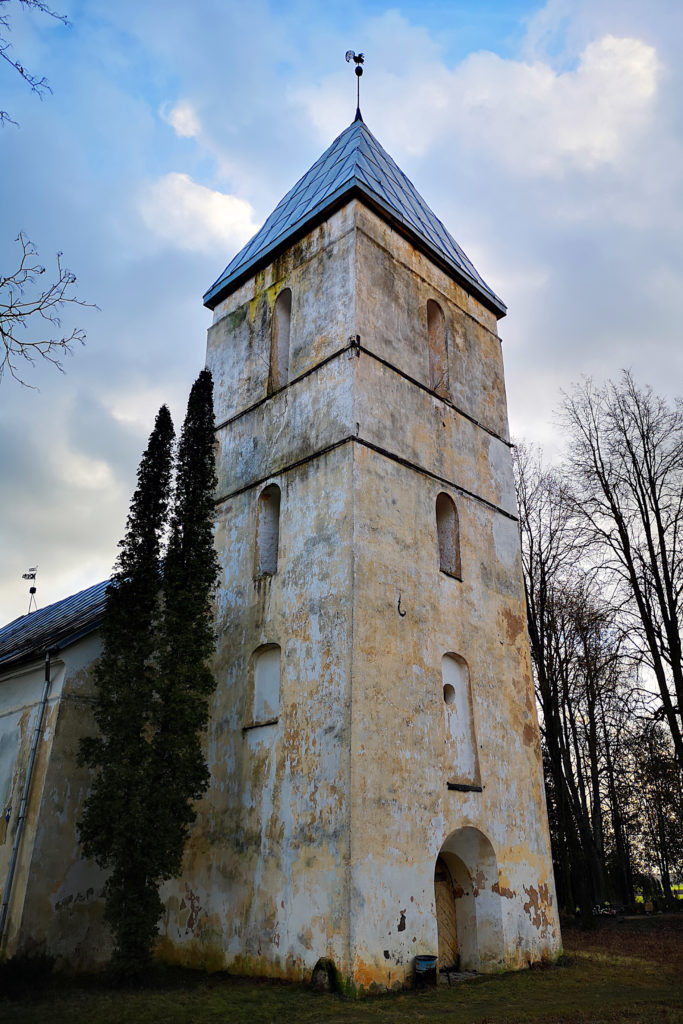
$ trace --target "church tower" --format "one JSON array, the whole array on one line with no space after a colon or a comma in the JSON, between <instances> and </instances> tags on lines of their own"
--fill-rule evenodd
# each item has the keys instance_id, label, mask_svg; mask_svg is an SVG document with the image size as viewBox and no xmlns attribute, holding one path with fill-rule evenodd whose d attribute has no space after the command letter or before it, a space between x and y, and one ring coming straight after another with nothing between
<instances>
[{"instance_id":1,"label":"church tower","mask_svg":"<svg viewBox=\"0 0 683 1024\"><path fill-rule=\"evenodd\" d=\"M206 359L215 381L219 481L216 542L222 570L217 600L216 694L207 751L213 778L188 849L182 882L168 886L167 955L246 973L306 978L320 957L331 957L346 983L357 988L395 987L408 982L416 954L438 954L440 966L484 971L518 967L557 954L560 944L528 643L501 350L496 324L506 308L358 115L286 196L204 297L213 314Z\"/></svg>"}]
</instances>

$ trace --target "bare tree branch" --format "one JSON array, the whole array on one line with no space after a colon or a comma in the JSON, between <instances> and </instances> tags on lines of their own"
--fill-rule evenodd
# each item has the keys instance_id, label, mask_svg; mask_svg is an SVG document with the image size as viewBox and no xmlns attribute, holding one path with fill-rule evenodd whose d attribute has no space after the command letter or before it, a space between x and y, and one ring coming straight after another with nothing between
<instances>
[{"instance_id":1,"label":"bare tree branch","mask_svg":"<svg viewBox=\"0 0 683 1024\"><path fill-rule=\"evenodd\" d=\"M60 314L65 305L93 306L74 295L73 288L77 277L62 264L62 252L56 255L57 279L41 289L37 279L45 273L45 267L39 262L37 249L21 231L16 239L22 250L17 268L5 276L0 276L0 382L6 372L24 386L28 386L21 373L27 363L33 366L37 357L43 358L63 372L61 357L70 353L75 343L85 344L86 332L77 327L59 337L62 326ZM40 99L52 91L47 79L28 70L14 53L9 37L11 32L10 3L15 2L19 8L47 16L65 26L69 25L66 15L59 14L42 0L0 0L0 59L13 68ZM17 124L7 111L0 110L0 124L8 123Z\"/></svg>"},{"instance_id":2,"label":"bare tree branch","mask_svg":"<svg viewBox=\"0 0 683 1024\"><path fill-rule=\"evenodd\" d=\"M15 270L7 276L0 276L0 338L2 345L0 352L0 382L6 371L23 386L29 386L21 375L27 363L33 366L37 357L43 358L63 372L62 359L77 343L85 344L86 332L81 328L73 328L70 333L59 336L62 325L60 311L67 305L99 308L78 298L72 291L77 277L62 264L62 253L58 252L56 257L57 279L41 290L38 280L45 272L44 266L39 262L37 250L21 231L16 240L21 248L21 257ZM39 334L37 338L28 334L29 330ZM57 337L53 336L53 328L57 328Z\"/></svg>"},{"instance_id":3,"label":"bare tree branch","mask_svg":"<svg viewBox=\"0 0 683 1024\"><path fill-rule=\"evenodd\" d=\"M33 73L25 67L19 58L14 55L12 44L8 37L11 31L10 17L8 6L13 0L0 0L0 58L16 71L34 93L41 99L52 90L46 78ZM52 18L65 26L69 25L67 17L54 11L42 0L14 0L19 6L25 9L34 11ZM7 111L0 110L0 124L10 123L16 125L17 123Z\"/></svg>"}]
</instances>

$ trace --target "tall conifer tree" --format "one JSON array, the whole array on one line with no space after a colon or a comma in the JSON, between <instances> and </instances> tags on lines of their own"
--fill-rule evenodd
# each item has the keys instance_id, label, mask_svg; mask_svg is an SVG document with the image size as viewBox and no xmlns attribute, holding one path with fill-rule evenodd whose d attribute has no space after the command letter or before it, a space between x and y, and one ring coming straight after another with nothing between
<instances>
[{"instance_id":1,"label":"tall conifer tree","mask_svg":"<svg viewBox=\"0 0 683 1024\"><path fill-rule=\"evenodd\" d=\"M210 778L200 742L209 716L209 698L216 684L207 663L213 649L211 602L217 576L217 561L213 546L213 494L215 489L213 396L211 373L202 370L192 389L177 454L175 501L171 518L168 548L162 562L161 543L170 502L172 427L168 410L163 406L140 468L121 553L109 588L103 628L104 650L97 676L96 718L101 736L82 742L82 760L96 770L94 784L80 828L85 852L111 871L106 887L106 917L115 934L114 965L122 975L135 976L149 962L163 907L158 892L161 883L179 873L189 828L196 816L194 803L204 791Z\"/></svg>"},{"instance_id":2,"label":"tall conifer tree","mask_svg":"<svg viewBox=\"0 0 683 1024\"><path fill-rule=\"evenodd\" d=\"M178 446L175 503L164 570L164 616L159 648L160 679L159 710L154 746L155 828L166 850L168 878L180 872L183 849L189 829L196 816L194 803L206 789L210 777L200 741L209 719L209 698L216 684L208 662L214 647L212 600L219 568L213 544L214 496L216 485L214 442L213 383L209 370L201 371L190 392L186 416Z\"/></svg>"},{"instance_id":3,"label":"tall conifer tree","mask_svg":"<svg viewBox=\"0 0 683 1024\"><path fill-rule=\"evenodd\" d=\"M94 770L92 787L79 828L85 852L110 871L105 888L105 915L114 935L116 964L124 973L145 964L161 910L154 870L146 848L150 829L148 792L151 757L150 736L154 734L158 686L155 654L161 598L161 553L171 490L173 427L168 407L162 405L138 471L138 484L131 503L126 532L107 592L103 627L103 652L96 671L95 717L100 734L81 741L81 761Z\"/></svg>"}]
</instances>

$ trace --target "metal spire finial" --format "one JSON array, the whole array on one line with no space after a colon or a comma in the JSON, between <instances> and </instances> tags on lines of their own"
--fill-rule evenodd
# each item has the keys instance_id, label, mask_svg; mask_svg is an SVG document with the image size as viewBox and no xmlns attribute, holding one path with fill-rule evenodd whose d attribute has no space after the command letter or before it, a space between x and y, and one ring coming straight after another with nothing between
<instances>
[{"instance_id":1,"label":"metal spire finial","mask_svg":"<svg viewBox=\"0 0 683 1024\"><path fill-rule=\"evenodd\" d=\"M30 614L32 610L37 612L37 603L35 595L37 590L36 586L32 585L29 589L29 599L28 614ZM38 565L30 568L26 573L22 574L22 579L35 583L38 569Z\"/></svg>"},{"instance_id":2,"label":"metal spire finial","mask_svg":"<svg viewBox=\"0 0 683 1024\"><path fill-rule=\"evenodd\" d=\"M363 53L356 54L354 51L350 50L345 53L345 58L347 62L353 60L356 66L355 69L355 74L357 78L357 106L355 120L363 120L360 109L360 96L359 92L360 88L360 79L363 74L363 69L361 65L363 64L365 59Z\"/></svg>"}]
</instances>

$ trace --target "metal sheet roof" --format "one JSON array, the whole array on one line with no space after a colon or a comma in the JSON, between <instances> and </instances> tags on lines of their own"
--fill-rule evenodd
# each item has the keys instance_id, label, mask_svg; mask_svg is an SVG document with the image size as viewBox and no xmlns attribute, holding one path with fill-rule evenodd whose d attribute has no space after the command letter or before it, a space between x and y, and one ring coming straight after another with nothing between
<instances>
[{"instance_id":1,"label":"metal sheet roof","mask_svg":"<svg viewBox=\"0 0 683 1024\"><path fill-rule=\"evenodd\" d=\"M0 669L43 655L47 648L62 647L97 628L101 622L104 608L106 591L109 581L107 580L55 603L14 620L0 630Z\"/></svg>"},{"instance_id":2,"label":"metal sheet roof","mask_svg":"<svg viewBox=\"0 0 683 1024\"><path fill-rule=\"evenodd\" d=\"M460 280L467 284L491 308L501 316L507 311L504 303L486 284L464 252L407 178L360 118L346 129L284 197L260 229L230 263L204 296L204 304L212 309L231 288L266 262L294 236L353 191L368 200L373 207L401 226L415 240Z\"/></svg>"}]
</instances>

